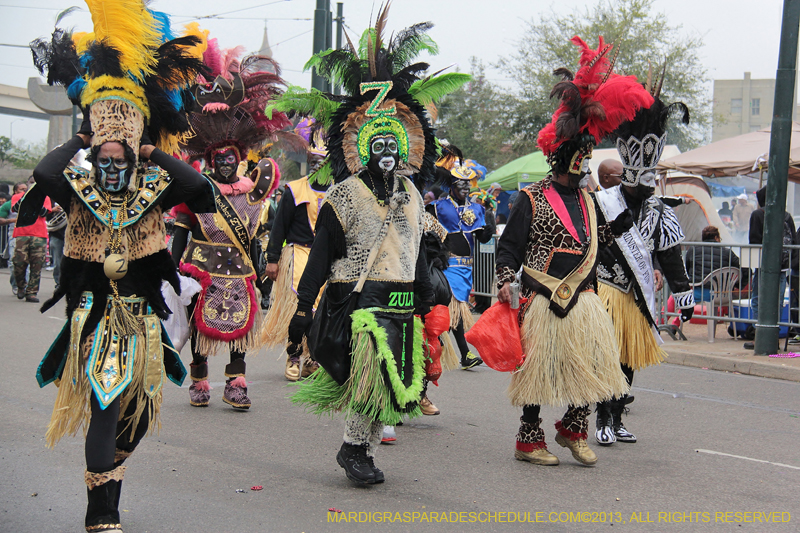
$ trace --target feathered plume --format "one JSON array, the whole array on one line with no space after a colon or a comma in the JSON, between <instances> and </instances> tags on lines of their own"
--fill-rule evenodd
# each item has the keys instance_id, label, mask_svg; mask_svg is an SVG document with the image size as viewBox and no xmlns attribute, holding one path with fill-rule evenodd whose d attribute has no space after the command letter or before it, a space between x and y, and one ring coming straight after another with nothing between
<instances>
[{"instance_id":1,"label":"feathered plume","mask_svg":"<svg viewBox=\"0 0 800 533\"><path fill-rule=\"evenodd\" d=\"M167 14L149 11L141 0L116 0L112 2L96 0L86 0L93 17L94 31L90 33L72 33L57 28L49 43L40 38L31 43L34 63L42 73L47 72L48 83L66 86L72 103L87 106L97 99L119 97L136 105L148 120L147 129L151 140L162 150L172 153L176 145L176 136L183 134L189 127L184 108L191 102L191 96L186 90L204 68L200 59L206 46L205 36L197 31L195 26L187 26L187 35L175 38Z\"/></svg>"},{"instance_id":2,"label":"feathered plume","mask_svg":"<svg viewBox=\"0 0 800 533\"><path fill-rule=\"evenodd\" d=\"M85 0L91 13L94 26L93 40L105 47L116 50L119 55L119 64L109 64L107 68L120 68L138 82L144 82L145 77L154 73L157 61L151 52L162 43L159 27L161 26L150 11L146 9L141 0ZM104 65L96 64L95 71L103 74Z\"/></svg>"},{"instance_id":3,"label":"feathered plume","mask_svg":"<svg viewBox=\"0 0 800 533\"><path fill-rule=\"evenodd\" d=\"M441 71L423 79L423 73L429 68L427 63L414 61L422 51L435 55L439 49L427 33L434 26L428 22L417 24L403 30L389 40L385 38L390 2L381 6L374 26L364 31L356 46L347 35L347 45L342 50L328 50L314 55L306 64L306 69L315 69L317 73L335 85L341 85L347 96L336 96L318 91L291 87L267 109L267 116L274 110L314 117L319 125L327 129L326 139L331 171L335 180L340 181L357 172L361 164L353 146L353 134L364 121L363 113L375 94L361 95L360 83L375 81L392 81L392 87L385 99L402 105L401 120L408 120L414 135L408 134L416 148L406 167L401 162L401 170L414 176L420 182L431 181L437 154L433 132L426 114L426 108L435 110L434 102L472 79L468 75L457 73L440 75Z\"/></svg>"},{"instance_id":4,"label":"feathered plume","mask_svg":"<svg viewBox=\"0 0 800 533\"><path fill-rule=\"evenodd\" d=\"M562 143L582 133L589 133L598 144L624 121L631 120L639 109L649 107L654 99L646 92L642 90L634 76L622 76L612 72L614 60L609 60L608 55L613 46L605 43L603 37L599 36L597 49L592 49L580 37L576 36L570 41L580 48L579 68L574 75L567 69L558 69L553 73L563 79L555 85L550 97L560 98L560 105L554 113L552 122L541 130L537 139L537 144L547 156L554 153Z\"/></svg>"},{"instance_id":5,"label":"feathered plume","mask_svg":"<svg viewBox=\"0 0 800 533\"><path fill-rule=\"evenodd\" d=\"M183 150L192 158L206 157L207 163L214 150L227 145L236 146L243 158L251 150L259 151L266 142L278 142L282 149L295 152L305 150L306 144L304 140L292 132L281 131L292 125L285 113L265 113L265 109L271 101L282 94L285 83L280 76L280 69L275 61L264 56L252 55L239 60L244 47L219 50L216 39L210 39L203 56L207 69L205 74L197 78L194 91L213 95L208 104L201 100L189 117L195 136L183 140Z\"/></svg>"}]
</instances>

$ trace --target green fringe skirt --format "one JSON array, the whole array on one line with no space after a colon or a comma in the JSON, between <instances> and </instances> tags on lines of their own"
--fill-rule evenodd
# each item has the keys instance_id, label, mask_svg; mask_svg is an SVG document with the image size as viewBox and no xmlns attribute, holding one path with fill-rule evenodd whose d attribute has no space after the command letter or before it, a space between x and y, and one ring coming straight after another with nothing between
<instances>
[{"instance_id":1,"label":"green fringe skirt","mask_svg":"<svg viewBox=\"0 0 800 533\"><path fill-rule=\"evenodd\" d=\"M395 425L405 416L412 418L420 415L419 402L425 376L423 346L422 322L410 313L399 314L375 308L356 310L352 315L351 373L347 381L341 386L321 367L307 379L297 384L298 390L292 395L291 402L306 405L308 410L319 415L340 412L355 412L380 421L387 425Z\"/></svg>"}]
</instances>

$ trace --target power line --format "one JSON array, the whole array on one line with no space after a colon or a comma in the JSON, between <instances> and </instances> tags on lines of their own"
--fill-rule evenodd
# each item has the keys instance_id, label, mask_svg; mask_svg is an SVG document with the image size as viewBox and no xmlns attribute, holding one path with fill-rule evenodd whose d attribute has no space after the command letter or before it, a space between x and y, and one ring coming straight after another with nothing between
<instances>
[{"instance_id":1,"label":"power line","mask_svg":"<svg viewBox=\"0 0 800 533\"><path fill-rule=\"evenodd\" d=\"M269 45L273 48L278 46L286 42L306 34L310 33L314 30L312 29L313 30L308 30L292 37L290 37L273 45Z\"/></svg>"},{"instance_id":2,"label":"power line","mask_svg":"<svg viewBox=\"0 0 800 533\"><path fill-rule=\"evenodd\" d=\"M17 48L28 49L29 47L29 45L20 45L14 44L0 43L0 46L10 47L13 48Z\"/></svg>"},{"instance_id":3,"label":"power line","mask_svg":"<svg viewBox=\"0 0 800 533\"><path fill-rule=\"evenodd\" d=\"M58 8L54 8L40 7L32 6L12 5L0 4L0 7L18 8L23 9L49 10L52 11L59 11L62 10Z\"/></svg>"},{"instance_id":4,"label":"power line","mask_svg":"<svg viewBox=\"0 0 800 533\"><path fill-rule=\"evenodd\" d=\"M237 17L215 16L213 20L236 20L259 21L263 20L266 21L312 21L314 18L302 18L298 17L292 18L273 18L267 17L263 18L255 17ZM201 20L197 17L181 16L171 17L174 18L183 18L189 20Z\"/></svg>"},{"instance_id":5,"label":"power line","mask_svg":"<svg viewBox=\"0 0 800 533\"><path fill-rule=\"evenodd\" d=\"M275 1L248 7L215 14L200 16L199 17L182 15L173 15L175 16L197 20L213 18L218 18L224 15L230 14L257 8L264 7L275 4L290 1L292 0L275 0Z\"/></svg>"}]
</instances>

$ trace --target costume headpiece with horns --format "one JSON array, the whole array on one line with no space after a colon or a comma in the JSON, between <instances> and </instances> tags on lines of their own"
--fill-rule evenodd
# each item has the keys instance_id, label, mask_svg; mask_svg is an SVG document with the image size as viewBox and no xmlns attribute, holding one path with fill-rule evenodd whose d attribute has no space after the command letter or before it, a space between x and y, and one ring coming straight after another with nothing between
<instances>
[{"instance_id":1,"label":"costume headpiece with horns","mask_svg":"<svg viewBox=\"0 0 800 533\"><path fill-rule=\"evenodd\" d=\"M666 130L668 119L677 113L683 124L689 124L689 111L686 105L681 102L666 104L660 99L660 95L666 71L666 62L655 85L652 81L652 67L648 73L648 77L644 86L638 85L632 92L648 94L653 98L652 104L645 108L640 109L632 120L625 121L615 130L617 148L623 167L621 179L624 185L635 187L641 183L650 187L655 187L656 169L667 140Z\"/></svg>"},{"instance_id":2,"label":"costume headpiece with horns","mask_svg":"<svg viewBox=\"0 0 800 533\"><path fill-rule=\"evenodd\" d=\"M208 39L208 46L202 57L208 71L198 77L192 89L195 99L195 103L189 115L193 135L184 139L181 147L191 160L204 159L208 168L212 167L214 155L221 151L232 149L236 152L240 161L246 159L250 151L258 152L267 142L282 141L291 145L293 151L304 151L306 144L300 136L290 131L282 131L292 124L284 113L276 113L267 118L263 111L270 100L280 95L285 84L280 75L280 69L276 62L264 56L251 55L239 60L245 48L219 49L216 38Z\"/></svg>"}]
</instances>

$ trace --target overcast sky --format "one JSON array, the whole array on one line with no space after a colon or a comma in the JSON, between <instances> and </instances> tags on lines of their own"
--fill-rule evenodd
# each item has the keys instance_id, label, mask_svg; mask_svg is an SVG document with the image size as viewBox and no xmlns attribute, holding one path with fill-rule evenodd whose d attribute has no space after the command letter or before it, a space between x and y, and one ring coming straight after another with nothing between
<instances>
[{"instance_id":1,"label":"overcast sky","mask_svg":"<svg viewBox=\"0 0 800 533\"><path fill-rule=\"evenodd\" d=\"M525 20L536 19L553 9L559 14L582 13L588 2L579 0L493 0L393 0L389 19L389 31L396 31L417 22L432 21L435 25L430 34L440 47L440 55L428 60L435 69L455 63L464 71L468 70L470 56L476 56L488 64L512 53L522 34ZM655 9L666 14L671 25L681 25L685 36L702 36L704 44L700 57L711 79L735 79L750 71L753 78L775 78L783 1L777 0L655 0ZM225 48L243 44L250 52L260 48L266 23L275 59L280 63L285 79L290 83L309 86L311 77L301 69L312 52L312 35L315 0L154 0L151 7L173 15L173 27L197 18L222 13L238 19L201 19L201 23ZM0 43L22 45L51 32L57 12L73 5L79 5L84 10L70 15L60 25L82 31L91 31L91 20L84 3L74 0L0 0ZM0 83L24 87L29 77L37 75L27 50L0 46L2 75ZM34 141L46 138L47 122L0 115L0 135L9 136L13 119L13 138ZM351 39L355 40L368 25L374 3L370 0L345 0L344 17ZM498 82L508 81L502 72L490 70L487 76ZM335 17L336 0L331 0Z\"/></svg>"}]
</instances>

